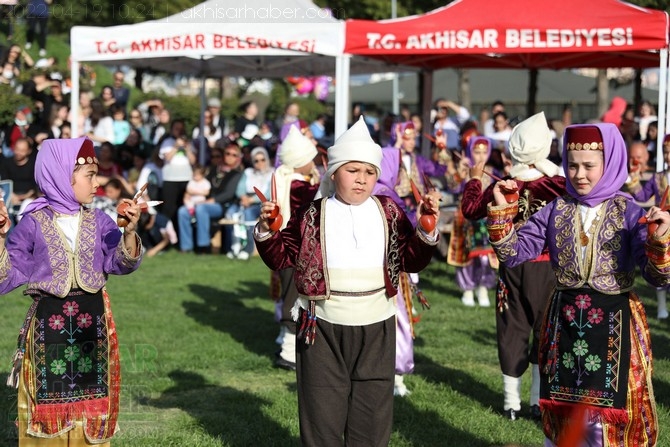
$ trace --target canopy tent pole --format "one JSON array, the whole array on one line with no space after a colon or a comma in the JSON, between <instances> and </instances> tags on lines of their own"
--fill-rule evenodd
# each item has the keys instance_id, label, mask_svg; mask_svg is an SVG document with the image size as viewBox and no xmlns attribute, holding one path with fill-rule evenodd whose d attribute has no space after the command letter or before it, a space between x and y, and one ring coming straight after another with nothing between
<instances>
[{"instance_id":1,"label":"canopy tent pole","mask_svg":"<svg viewBox=\"0 0 670 447\"><path fill-rule=\"evenodd\" d=\"M343 134L347 129L349 105L349 89L350 67L350 56L346 54L336 56L336 62L335 66L336 70L335 110L335 139Z\"/></svg>"},{"instance_id":2,"label":"canopy tent pole","mask_svg":"<svg viewBox=\"0 0 670 447\"><path fill-rule=\"evenodd\" d=\"M80 79L79 77L80 71L79 61L73 57L71 60L71 83L72 81L70 96L70 112L71 120L70 125L72 139L80 136L79 122L78 115L79 117L79 101Z\"/></svg>"},{"instance_id":3,"label":"canopy tent pole","mask_svg":"<svg viewBox=\"0 0 670 447\"><path fill-rule=\"evenodd\" d=\"M657 141L656 154L656 171L660 172L664 170L663 150L663 142L668 124L666 120L668 115L666 109L668 105L668 100L667 96L668 92L667 86L668 82L668 48L660 50L659 81L659 93L658 116L657 125L658 123Z\"/></svg>"},{"instance_id":4,"label":"canopy tent pole","mask_svg":"<svg viewBox=\"0 0 670 447\"><path fill-rule=\"evenodd\" d=\"M420 79L419 85L421 98L420 104L422 112L422 132L428 134L432 135L434 131L431 119L433 88L433 79L434 71L425 69L419 73ZM425 157L430 158L431 148L431 142L426 138L422 136L422 147L420 148L421 154Z\"/></svg>"},{"instance_id":5,"label":"canopy tent pole","mask_svg":"<svg viewBox=\"0 0 670 447\"><path fill-rule=\"evenodd\" d=\"M204 57L201 57L201 68L200 75L201 79L200 100L200 108L199 125L200 127L198 135L199 153L199 163L202 167L206 165L206 154L208 146L205 142L204 129L204 117L206 98L205 83L206 85L205 62Z\"/></svg>"}]
</instances>

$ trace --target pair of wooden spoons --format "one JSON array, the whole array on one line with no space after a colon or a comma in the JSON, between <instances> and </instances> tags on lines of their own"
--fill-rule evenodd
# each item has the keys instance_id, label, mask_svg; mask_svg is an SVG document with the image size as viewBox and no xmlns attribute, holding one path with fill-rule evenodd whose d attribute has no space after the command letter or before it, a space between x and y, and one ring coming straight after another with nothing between
<instances>
[{"instance_id":1,"label":"pair of wooden spoons","mask_svg":"<svg viewBox=\"0 0 670 447\"><path fill-rule=\"evenodd\" d=\"M283 223L283 218L280 212L280 208L276 201L277 200L276 181L273 173L271 180L271 200L275 205L268 219L268 223L270 230L275 232L280 230ZM262 203L269 201L261 191L256 187L254 187L254 191L261 202Z\"/></svg>"},{"instance_id":2,"label":"pair of wooden spoons","mask_svg":"<svg viewBox=\"0 0 670 447\"><path fill-rule=\"evenodd\" d=\"M117 207L117 225L120 227L126 227L130 222L130 220L126 213L131 204L127 202L121 202ZM151 201L147 202L143 202L139 203L142 212L147 212L150 206L155 206L159 205L163 203L162 201ZM139 200L148 186L148 181L142 187L135 195L132 200L133 203L137 204Z\"/></svg>"}]
</instances>

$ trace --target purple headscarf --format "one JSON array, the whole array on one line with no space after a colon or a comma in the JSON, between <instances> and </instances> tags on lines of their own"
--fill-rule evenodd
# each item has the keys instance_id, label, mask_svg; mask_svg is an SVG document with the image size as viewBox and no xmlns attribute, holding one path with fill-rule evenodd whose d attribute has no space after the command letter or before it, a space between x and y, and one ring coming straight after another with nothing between
<instances>
[{"instance_id":1,"label":"purple headscarf","mask_svg":"<svg viewBox=\"0 0 670 447\"><path fill-rule=\"evenodd\" d=\"M487 155L486 159L488 160L491 156L492 148L491 140L486 137L475 135L469 139L468 144L465 151L465 154L472 164L474 165L473 152L474 146L477 144L487 144Z\"/></svg>"},{"instance_id":2,"label":"purple headscarf","mask_svg":"<svg viewBox=\"0 0 670 447\"><path fill-rule=\"evenodd\" d=\"M415 130L414 123L413 121L407 121L401 122L393 123L391 127L389 141L388 146L394 146L397 140L396 129L400 128L399 129L402 136L408 128Z\"/></svg>"},{"instance_id":3,"label":"purple headscarf","mask_svg":"<svg viewBox=\"0 0 670 447\"><path fill-rule=\"evenodd\" d=\"M87 137L82 137L73 139L46 139L42 144L35 161L35 180L43 195L29 204L24 213L25 214L50 206L57 212L68 214L75 214L80 210L81 204L76 200L72 184L72 178L78 153Z\"/></svg>"},{"instance_id":4,"label":"purple headscarf","mask_svg":"<svg viewBox=\"0 0 670 447\"><path fill-rule=\"evenodd\" d=\"M567 126L566 130L577 127L597 127L602 135L604 163L603 176L587 195L581 195L576 192L570 181L566 181L566 189L570 196L574 198L579 202L590 207L596 206L606 200L618 195L631 198L629 194L620 191L628 177L627 154L625 142L619 130L613 123L596 123L595 124L577 125ZM563 145L563 166L564 172L568 173L567 139L564 132Z\"/></svg>"}]
</instances>

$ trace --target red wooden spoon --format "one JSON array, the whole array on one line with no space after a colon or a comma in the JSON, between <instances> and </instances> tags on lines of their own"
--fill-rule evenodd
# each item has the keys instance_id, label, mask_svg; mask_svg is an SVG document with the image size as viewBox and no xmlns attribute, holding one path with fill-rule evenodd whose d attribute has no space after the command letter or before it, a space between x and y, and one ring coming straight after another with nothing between
<instances>
[{"instance_id":1,"label":"red wooden spoon","mask_svg":"<svg viewBox=\"0 0 670 447\"><path fill-rule=\"evenodd\" d=\"M281 227L283 222L283 218L280 213L280 209L276 202L277 198L276 186L276 182L274 173L271 180L271 201L276 204L268 219L268 224L271 231L278 231ZM254 187L254 191L258 197L261 202L268 202L268 199L264 195L258 188Z\"/></svg>"},{"instance_id":2,"label":"red wooden spoon","mask_svg":"<svg viewBox=\"0 0 670 447\"><path fill-rule=\"evenodd\" d=\"M432 233L435 228L436 224L436 219L435 212L424 203L421 209L422 215L419 221L420 226L428 233ZM422 197L419 191L414 182L410 180L412 190L416 203L418 204L422 201Z\"/></svg>"}]
</instances>

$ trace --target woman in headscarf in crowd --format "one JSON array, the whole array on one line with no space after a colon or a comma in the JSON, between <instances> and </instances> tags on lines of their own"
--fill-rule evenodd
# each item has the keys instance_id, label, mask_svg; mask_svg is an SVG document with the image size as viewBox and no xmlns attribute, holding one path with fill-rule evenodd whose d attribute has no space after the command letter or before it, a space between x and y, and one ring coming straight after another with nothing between
<instances>
[{"instance_id":1,"label":"woman in headscarf in crowd","mask_svg":"<svg viewBox=\"0 0 670 447\"><path fill-rule=\"evenodd\" d=\"M395 307L393 299L397 293L400 271L417 272L430 262L438 237L438 230L415 229L401 208L388 196L371 196L381 170L382 149L374 143L362 118L339 138L328 150L328 168L321 184L322 199L315 200L292 215L284 231L271 231L269 218L276 203L263 202L260 220L254 234L259 252L267 265L274 270L295 267L294 279L299 295L295 309L299 331L297 335L297 380L301 441L303 445L349 445L387 445L391 434L393 415L393 391L395 328ZM422 199L438 215L439 192L431 192Z\"/></svg>"},{"instance_id":2,"label":"woman in headscarf in crowd","mask_svg":"<svg viewBox=\"0 0 670 447\"><path fill-rule=\"evenodd\" d=\"M253 227L248 224L256 221L260 214L260 201L253 189L257 188L269 197L271 189L271 181L274 170L270 163L269 155L266 149L262 147L255 147L251 152L252 167L247 168L243 171L242 176L237 186L236 195L239 201L239 206L234 205L236 209L234 212L240 215L242 223L235 226L233 233L232 249L228 254L230 258L236 257L243 260L248 260L255 248L252 231Z\"/></svg>"},{"instance_id":3,"label":"woman in headscarf in crowd","mask_svg":"<svg viewBox=\"0 0 670 447\"><path fill-rule=\"evenodd\" d=\"M513 420L518 418L521 408L521 379L530 363L532 371L530 402L530 416L539 420L540 414L539 401L540 377L537 358L540 330L546 305L555 287L556 281L546 248L537 258L515 267L500 266L497 292L496 323L498 355L502 372L504 401L503 408L506 417ZM515 226L520 226L532 215L548 203L565 192L565 178L559 175L560 168L548 160L552 141L552 136L543 111L522 122L514 128L509 140L509 150L513 165L509 176L516 181L520 195L518 212L514 219ZM481 219L486 217L486 206L492 201L494 185L483 172L483 164L477 164L470 169L470 180L466 185L462 196L460 209L466 219ZM484 188L484 182L491 183L488 187ZM532 343L528 343L530 333Z\"/></svg>"},{"instance_id":4,"label":"woman in headscarf in crowd","mask_svg":"<svg viewBox=\"0 0 670 447\"><path fill-rule=\"evenodd\" d=\"M563 166L568 178L566 196L559 197L534 214L517 231L513 222L521 204L502 193L517 186L515 179L497 182L493 190L495 205L488 208L488 229L491 241L501 262L511 268L536 259L546 246L558 284L545 313L539 352L540 385L540 403L546 446L553 446L569 430L585 429L585 446L656 446L658 423L651 378L653 369L650 336L644 308L633 288L636 269L654 286L670 285L670 214L655 206L646 211L636 204L629 195L620 191L627 177L625 143L617 127L607 123L568 126L565 131Z\"/></svg>"}]
</instances>

